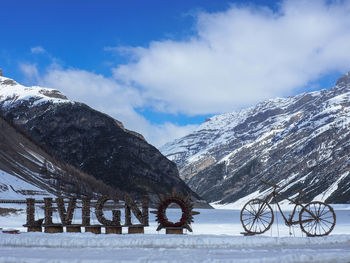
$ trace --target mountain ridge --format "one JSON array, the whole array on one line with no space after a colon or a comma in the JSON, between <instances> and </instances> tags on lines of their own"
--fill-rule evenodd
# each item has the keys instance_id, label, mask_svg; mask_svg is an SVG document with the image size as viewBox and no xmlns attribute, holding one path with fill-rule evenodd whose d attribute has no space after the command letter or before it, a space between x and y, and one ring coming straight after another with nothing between
<instances>
[{"instance_id":1,"label":"mountain ridge","mask_svg":"<svg viewBox=\"0 0 350 263\"><path fill-rule=\"evenodd\" d=\"M135 132L125 129L121 122L101 112L97 111L82 103L71 101L58 91L37 86L31 87L25 87L10 79L0 76L0 107L7 119L12 120L14 124L27 132L36 142L49 151L52 155L89 174L109 185L129 193L137 198L148 194L153 201L158 200L158 195L171 192L173 188L185 194L192 194L194 201L201 198L195 193L180 179L176 165L165 157L153 146L147 143L143 136Z\"/></svg>"},{"instance_id":2,"label":"mountain ridge","mask_svg":"<svg viewBox=\"0 0 350 263\"><path fill-rule=\"evenodd\" d=\"M290 197L294 196L293 191L299 188L305 191L304 200L309 201L316 199L332 202L350 202L350 178L347 173L350 163L344 156L348 156L350 151L347 141L350 137L348 130L350 123L350 76L348 72L338 80L336 85L332 89L316 91L283 98L270 99L243 110L214 116L198 127L195 131L188 135L164 146L160 149L166 156L177 164L182 178L189 184L191 188L210 202L232 203L254 192L262 193L265 187L259 183L259 178L282 185L281 191Z\"/></svg>"}]
</instances>

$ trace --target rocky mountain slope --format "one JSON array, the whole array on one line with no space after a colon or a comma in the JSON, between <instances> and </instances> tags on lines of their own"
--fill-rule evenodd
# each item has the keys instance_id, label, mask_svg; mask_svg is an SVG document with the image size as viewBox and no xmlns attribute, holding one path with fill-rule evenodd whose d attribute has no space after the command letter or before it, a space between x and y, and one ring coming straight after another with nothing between
<instances>
[{"instance_id":1,"label":"rocky mountain slope","mask_svg":"<svg viewBox=\"0 0 350 263\"><path fill-rule=\"evenodd\" d=\"M0 106L5 116L27 132L38 143L55 156L91 175L111 186L118 188L136 196L149 194L155 197L159 194L165 194L175 188L186 195L190 193L195 197L199 197L180 179L176 165L165 157L154 147L146 142L140 134L125 129L120 122L107 115L93 109L84 104L71 101L58 91L40 87L25 87L10 79L0 76Z\"/></svg>"},{"instance_id":2,"label":"rocky mountain slope","mask_svg":"<svg viewBox=\"0 0 350 263\"><path fill-rule=\"evenodd\" d=\"M291 198L296 196L294 191L299 189L304 191L303 201L322 200L333 203L350 203L350 74L348 73L339 79L332 89L300 94L292 97L271 99L244 110L215 116L204 123L194 132L182 138L163 146L161 150L167 157L177 163L181 175L192 189L209 201L218 201L222 203L231 203L247 196L261 196L266 187L260 183L260 179L272 182L281 186L281 191Z\"/></svg>"},{"instance_id":3,"label":"rocky mountain slope","mask_svg":"<svg viewBox=\"0 0 350 263\"><path fill-rule=\"evenodd\" d=\"M61 195L68 196L89 196L106 191L111 191L112 189L88 175L62 162L58 161L47 153L13 125L0 116L0 199L23 200L30 197L39 198Z\"/></svg>"}]
</instances>

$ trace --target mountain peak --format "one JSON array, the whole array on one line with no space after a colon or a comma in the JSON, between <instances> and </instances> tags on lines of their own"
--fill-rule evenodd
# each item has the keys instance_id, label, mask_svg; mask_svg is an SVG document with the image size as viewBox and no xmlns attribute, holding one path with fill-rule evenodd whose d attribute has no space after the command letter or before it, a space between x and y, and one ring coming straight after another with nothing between
<instances>
[{"instance_id":1,"label":"mountain peak","mask_svg":"<svg viewBox=\"0 0 350 263\"><path fill-rule=\"evenodd\" d=\"M18 83L12 79L2 76L2 72L0 75L0 85L7 85L9 86L14 85L18 85Z\"/></svg>"},{"instance_id":2,"label":"mountain peak","mask_svg":"<svg viewBox=\"0 0 350 263\"><path fill-rule=\"evenodd\" d=\"M343 75L343 76L339 78L336 84L336 88L338 86L350 86L350 72L347 73Z\"/></svg>"},{"instance_id":3,"label":"mountain peak","mask_svg":"<svg viewBox=\"0 0 350 263\"><path fill-rule=\"evenodd\" d=\"M8 105L12 105L14 103L21 103L26 102L31 106L42 103L46 102L59 103L74 103L61 93L57 90L35 86L27 87L22 85L18 83L12 79L6 77L0 76L0 100L5 101Z\"/></svg>"}]
</instances>

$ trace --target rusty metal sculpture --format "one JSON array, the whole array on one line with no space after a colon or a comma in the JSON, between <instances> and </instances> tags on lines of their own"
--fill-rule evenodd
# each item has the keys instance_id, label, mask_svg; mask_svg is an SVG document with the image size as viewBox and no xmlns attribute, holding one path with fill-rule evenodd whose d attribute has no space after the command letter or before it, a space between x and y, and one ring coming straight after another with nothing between
<instances>
[{"instance_id":1,"label":"rusty metal sculpture","mask_svg":"<svg viewBox=\"0 0 350 263\"><path fill-rule=\"evenodd\" d=\"M311 202L305 205L300 202L301 191L298 191L299 194L295 201L281 194L276 190L280 186L260 180L261 182L273 188L273 192L264 199L253 199L247 202L241 210L240 219L243 227L246 232L242 234L249 235L261 234L269 230L274 220L273 210L269 204L272 200L276 203L279 210L287 226L300 225L301 229L306 235L311 237L328 235L333 229L336 223L336 216L332 207L325 203L317 201ZM281 209L277 197L281 197L284 199L288 200L295 205L291 215L287 218ZM301 207L298 220L293 221L293 218L296 213L297 207Z\"/></svg>"},{"instance_id":2,"label":"rusty metal sculpture","mask_svg":"<svg viewBox=\"0 0 350 263\"><path fill-rule=\"evenodd\" d=\"M152 211L150 212L156 214L156 220L159 224L156 230L158 231L165 227L167 233L181 233L184 228L191 232L193 231L190 225L193 221L193 215L199 214L199 212L193 211L192 212L193 206L190 200L191 195L185 196L181 193L177 193L175 189L174 189L171 194L167 194L166 196L160 195L160 202L158 205L157 211ZM166 210L171 204L177 204L182 211L182 215L179 221L174 223L169 221L166 215ZM175 230L174 232L168 230ZM176 231L176 230L180 230L180 232Z\"/></svg>"}]
</instances>

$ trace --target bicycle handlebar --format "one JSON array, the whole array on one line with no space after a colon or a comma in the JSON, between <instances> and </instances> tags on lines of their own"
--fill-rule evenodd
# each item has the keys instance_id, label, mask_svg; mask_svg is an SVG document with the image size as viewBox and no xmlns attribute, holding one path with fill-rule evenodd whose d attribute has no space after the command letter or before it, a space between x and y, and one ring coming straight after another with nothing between
<instances>
[{"instance_id":1,"label":"bicycle handlebar","mask_svg":"<svg viewBox=\"0 0 350 263\"><path fill-rule=\"evenodd\" d=\"M280 186L267 182L263 180L260 180L262 183L272 187L275 188L275 189L280 187Z\"/></svg>"}]
</instances>

